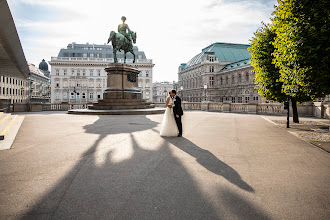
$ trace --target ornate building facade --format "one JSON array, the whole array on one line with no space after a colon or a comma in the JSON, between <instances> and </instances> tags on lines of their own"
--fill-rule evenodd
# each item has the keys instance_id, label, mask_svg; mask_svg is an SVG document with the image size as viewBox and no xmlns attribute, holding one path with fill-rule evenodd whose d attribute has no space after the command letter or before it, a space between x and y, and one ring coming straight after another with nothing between
<instances>
[{"instance_id":1,"label":"ornate building facade","mask_svg":"<svg viewBox=\"0 0 330 220\"><path fill-rule=\"evenodd\" d=\"M16 103L25 103L29 102L30 92L30 82L28 79L16 78L17 77L0 76L0 100L7 100L9 104L10 102L11 104Z\"/></svg>"},{"instance_id":2,"label":"ornate building facade","mask_svg":"<svg viewBox=\"0 0 330 220\"><path fill-rule=\"evenodd\" d=\"M207 101L219 102L228 101L236 103L262 102L261 98L254 87L254 74L249 59L251 57L247 49L249 45L242 44L222 43L214 43L203 49L202 52L193 57L188 63L184 63L179 66L178 77L178 82L176 86L180 92L184 101L194 102Z\"/></svg>"},{"instance_id":3,"label":"ornate building facade","mask_svg":"<svg viewBox=\"0 0 330 220\"><path fill-rule=\"evenodd\" d=\"M153 91L153 102L164 102L166 101L166 97L169 95L169 91L174 89L173 83L172 83L165 81L163 82L157 82L153 83L152 87Z\"/></svg>"},{"instance_id":4,"label":"ornate building facade","mask_svg":"<svg viewBox=\"0 0 330 220\"><path fill-rule=\"evenodd\" d=\"M47 64L44 59L39 65L39 69L34 65L33 64L29 64L30 74L30 78L29 76L30 82L30 102L36 102L49 103L50 101L50 81L48 68L48 64ZM41 69L40 68L43 68L43 70Z\"/></svg>"},{"instance_id":5,"label":"ornate building facade","mask_svg":"<svg viewBox=\"0 0 330 220\"><path fill-rule=\"evenodd\" d=\"M59 103L63 102L76 103L91 103L103 98L103 93L107 86L107 74L104 70L108 64L114 62L112 46L108 45L84 44L79 44L74 43L68 44L67 48L61 49L57 57L52 57L50 62L51 66L51 103ZM126 63L130 63L141 71L138 78L139 82L138 84L143 94L143 98L152 101L152 91L151 87L153 74L152 70L154 65L151 59L147 59L143 51L139 51L137 47L134 47L134 52L136 55L136 61L133 65L133 56L128 52ZM118 63L124 63L124 55L122 51L117 53Z\"/></svg>"},{"instance_id":6,"label":"ornate building facade","mask_svg":"<svg viewBox=\"0 0 330 220\"><path fill-rule=\"evenodd\" d=\"M50 78L44 75L44 71L38 68L33 64L28 64L29 70L29 75L25 80L24 78L0 76L0 100L8 100L11 104L18 103L22 103L41 102L45 103L50 101ZM44 62L43 60L40 64ZM46 66L48 64L45 62Z\"/></svg>"}]
</instances>

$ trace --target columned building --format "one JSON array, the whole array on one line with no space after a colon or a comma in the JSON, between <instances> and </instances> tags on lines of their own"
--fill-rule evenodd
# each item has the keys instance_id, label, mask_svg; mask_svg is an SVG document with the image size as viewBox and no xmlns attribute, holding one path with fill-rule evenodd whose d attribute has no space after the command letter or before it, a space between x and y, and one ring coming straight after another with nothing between
<instances>
[{"instance_id":1,"label":"columned building","mask_svg":"<svg viewBox=\"0 0 330 220\"><path fill-rule=\"evenodd\" d=\"M174 89L173 85L174 84L166 81L162 82L157 82L153 83L152 87L153 91L153 101L156 102L165 102L168 95L169 95L169 91Z\"/></svg>"},{"instance_id":2,"label":"columned building","mask_svg":"<svg viewBox=\"0 0 330 220\"><path fill-rule=\"evenodd\" d=\"M108 64L114 62L113 55L113 49L111 45L81 44L71 43L73 44L68 44L67 48L61 49L57 57L52 57L49 63L51 66L51 103L59 103L63 102L76 103L90 103L97 102L98 99L102 99L104 90L107 88L107 74L104 69L106 68ZM147 59L143 51L139 51L135 45L134 47L134 52L136 56L136 61L133 65L133 55L128 52L126 62L139 69L140 73L138 79L138 84L143 94L143 98L152 102L152 91L151 87L153 74L153 69L154 65L151 59ZM117 52L118 63L124 63L124 52Z\"/></svg>"},{"instance_id":3,"label":"columned building","mask_svg":"<svg viewBox=\"0 0 330 220\"><path fill-rule=\"evenodd\" d=\"M254 87L254 76L249 60L251 57L247 49L250 45L227 43L214 43L203 49L202 52L193 57L188 63L184 63L179 66L178 77L178 82L177 86L184 101L194 102L207 101L221 102L224 101L231 101L237 103L247 103L253 101L260 102L260 97Z\"/></svg>"}]
</instances>

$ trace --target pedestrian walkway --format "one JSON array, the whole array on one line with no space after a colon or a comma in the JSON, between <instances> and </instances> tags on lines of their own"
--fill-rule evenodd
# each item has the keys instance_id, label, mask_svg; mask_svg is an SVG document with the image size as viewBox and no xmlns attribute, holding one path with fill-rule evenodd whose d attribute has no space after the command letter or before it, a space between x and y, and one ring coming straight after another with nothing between
<instances>
[{"instance_id":1,"label":"pedestrian walkway","mask_svg":"<svg viewBox=\"0 0 330 220\"><path fill-rule=\"evenodd\" d=\"M286 118L278 116L262 116L267 120L284 129L293 135L329 153L330 153L330 133L329 129L330 125L330 119L323 119L312 117L300 117L299 119L300 123L293 123L291 116L289 126L287 129Z\"/></svg>"},{"instance_id":2,"label":"pedestrian walkway","mask_svg":"<svg viewBox=\"0 0 330 220\"><path fill-rule=\"evenodd\" d=\"M9 113L2 113L1 111L0 116L0 150L5 150L10 149L18 131L24 119L24 115L13 115Z\"/></svg>"},{"instance_id":3,"label":"pedestrian walkway","mask_svg":"<svg viewBox=\"0 0 330 220\"><path fill-rule=\"evenodd\" d=\"M328 206L330 199L330 178L328 174L330 166L329 154L316 148L294 136L257 115L203 112L185 112L183 120L183 137L163 138L158 135L163 115L83 115L74 115L59 113L26 113L24 121L10 150L0 151L0 219L254 219L328 219L330 212Z\"/></svg>"}]
</instances>

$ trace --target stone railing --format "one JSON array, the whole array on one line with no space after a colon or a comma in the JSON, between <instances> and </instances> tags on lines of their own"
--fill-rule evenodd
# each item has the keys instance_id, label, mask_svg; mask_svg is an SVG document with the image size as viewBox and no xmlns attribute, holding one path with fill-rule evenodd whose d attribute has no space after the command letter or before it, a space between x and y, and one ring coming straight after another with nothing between
<instances>
[{"instance_id":1,"label":"stone railing","mask_svg":"<svg viewBox=\"0 0 330 220\"><path fill-rule=\"evenodd\" d=\"M22 103L14 103L13 106L13 111L16 112L23 112L30 111L34 112L45 111L67 111L71 109L84 109L88 108L88 105L92 105L91 103L85 104L78 104L62 103L58 104L42 103L30 103L26 104Z\"/></svg>"},{"instance_id":2,"label":"stone railing","mask_svg":"<svg viewBox=\"0 0 330 220\"><path fill-rule=\"evenodd\" d=\"M208 106L208 111L215 111L222 112L223 110L223 103L219 103L215 102L213 103L209 103Z\"/></svg>"},{"instance_id":3,"label":"stone railing","mask_svg":"<svg viewBox=\"0 0 330 220\"><path fill-rule=\"evenodd\" d=\"M230 112L239 113L249 113L249 104L237 103L229 103L230 105Z\"/></svg>"},{"instance_id":4,"label":"stone railing","mask_svg":"<svg viewBox=\"0 0 330 220\"><path fill-rule=\"evenodd\" d=\"M220 102L183 102L181 107L185 110L197 110L217 112L242 113L253 114L276 115L286 115L287 113L282 103L242 103ZM325 118L329 117L329 113L321 115L321 112L329 111L330 107L325 107L329 105L322 105L322 107L318 107L312 103L308 103L304 104L297 104L299 116L313 116L320 117L324 115ZM165 107L165 103L155 103L156 107ZM292 115L292 110L290 112Z\"/></svg>"},{"instance_id":5,"label":"stone railing","mask_svg":"<svg viewBox=\"0 0 330 220\"><path fill-rule=\"evenodd\" d=\"M185 110L194 110L207 111L218 112L241 113L255 114L272 115L286 115L287 113L282 103L242 103L220 102L208 102L182 102L182 108ZM15 103L12 108L14 112L31 111L67 111L71 109L87 109L88 105L92 105L92 103L83 104L65 103L58 104L32 103L27 104L19 103ZM314 102L315 103L297 104L298 112L299 116L313 116L321 118L330 118L330 103ZM155 107L165 107L165 103L156 102L154 103ZM290 113L292 116L292 109L290 105Z\"/></svg>"},{"instance_id":6,"label":"stone railing","mask_svg":"<svg viewBox=\"0 0 330 220\"><path fill-rule=\"evenodd\" d=\"M182 104L182 108L185 110L201 110L201 103L199 102L183 102Z\"/></svg>"},{"instance_id":7,"label":"stone railing","mask_svg":"<svg viewBox=\"0 0 330 220\"><path fill-rule=\"evenodd\" d=\"M65 107L61 104L41 104L42 106L42 111L60 111L64 110L63 107Z\"/></svg>"}]
</instances>

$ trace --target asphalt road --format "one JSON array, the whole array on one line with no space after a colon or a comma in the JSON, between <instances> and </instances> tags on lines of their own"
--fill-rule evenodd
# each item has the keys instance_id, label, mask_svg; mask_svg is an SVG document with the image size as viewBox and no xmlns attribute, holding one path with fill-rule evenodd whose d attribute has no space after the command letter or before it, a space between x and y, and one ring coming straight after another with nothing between
<instances>
[{"instance_id":1,"label":"asphalt road","mask_svg":"<svg viewBox=\"0 0 330 220\"><path fill-rule=\"evenodd\" d=\"M185 112L183 123L183 137L163 138L159 136L162 115L138 116L94 116L70 115L62 113L38 113L26 115L11 150L0 151L0 219L236 219L330 219L330 177L329 173L330 161L329 154L306 143L282 129L275 126L259 116L251 115L202 112Z\"/></svg>"}]
</instances>

